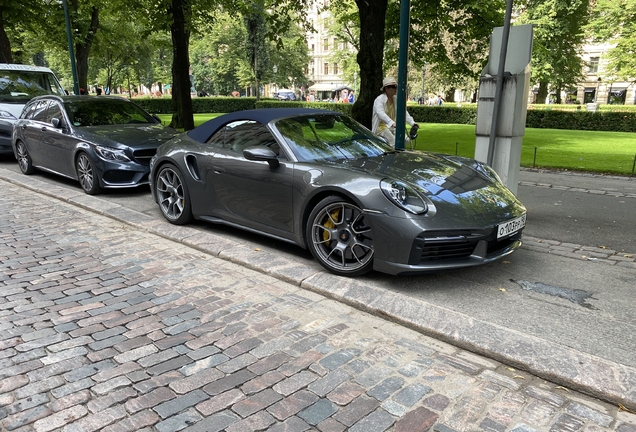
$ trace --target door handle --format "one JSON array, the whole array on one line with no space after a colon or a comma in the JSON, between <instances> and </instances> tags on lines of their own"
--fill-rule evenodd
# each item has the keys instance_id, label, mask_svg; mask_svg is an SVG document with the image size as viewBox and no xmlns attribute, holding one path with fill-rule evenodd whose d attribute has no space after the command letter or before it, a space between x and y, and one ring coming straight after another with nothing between
<instances>
[{"instance_id":1,"label":"door handle","mask_svg":"<svg viewBox=\"0 0 636 432\"><path fill-rule=\"evenodd\" d=\"M21 126L23 130L26 130L27 129L27 125L23 125Z\"/></svg>"},{"instance_id":2,"label":"door handle","mask_svg":"<svg viewBox=\"0 0 636 432\"><path fill-rule=\"evenodd\" d=\"M215 174L220 174L225 172L226 171L222 168L215 166L212 167Z\"/></svg>"}]
</instances>

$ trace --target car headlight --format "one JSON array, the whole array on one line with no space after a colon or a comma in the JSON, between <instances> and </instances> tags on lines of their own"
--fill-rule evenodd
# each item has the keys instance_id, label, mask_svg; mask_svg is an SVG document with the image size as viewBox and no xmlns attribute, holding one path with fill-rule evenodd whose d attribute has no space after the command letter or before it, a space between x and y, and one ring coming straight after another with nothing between
<instances>
[{"instance_id":1,"label":"car headlight","mask_svg":"<svg viewBox=\"0 0 636 432\"><path fill-rule=\"evenodd\" d=\"M395 180L384 179L380 183L380 187L387 198L396 205L402 209L414 214L422 214L427 212L428 208L426 203L417 191L403 183Z\"/></svg>"},{"instance_id":2,"label":"car headlight","mask_svg":"<svg viewBox=\"0 0 636 432\"><path fill-rule=\"evenodd\" d=\"M95 150L98 155L103 159L109 161L113 161L126 162L131 161L122 150L107 147L95 146Z\"/></svg>"},{"instance_id":3,"label":"car headlight","mask_svg":"<svg viewBox=\"0 0 636 432\"><path fill-rule=\"evenodd\" d=\"M0 110L0 118L2 119L13 120L17 120L17 119L14 115L9 112L4 110Z\"/></svg>"}]
</instances>

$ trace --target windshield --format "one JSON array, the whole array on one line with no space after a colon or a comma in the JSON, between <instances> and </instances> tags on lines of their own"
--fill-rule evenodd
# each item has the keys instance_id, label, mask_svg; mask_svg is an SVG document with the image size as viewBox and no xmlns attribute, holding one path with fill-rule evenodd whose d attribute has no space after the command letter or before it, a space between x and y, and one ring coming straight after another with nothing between
<instances>
[{"instance_id":1,"label":"windshield","mask_svg":"<svg viewBox=\"0 0 636 432\"><path fill-rule=\"evenodd\" d=\"M48 95L57 95L62 96L66 94L52 73L48 72L32 71L0 70L0 101L7 102L26 103L35 96Z\"/></svg>"},{"instance_id":2,"label":"windshield","mask_svg":"<svg viewBox=\"0 0 636 432\"><path fill-rule=\"evenodd\" d=\"M334 114L323 114L321 115L292 117L276 121L275 126L283 136L298 160L303 161L352 159L377 156L393 151L383 140L347 116Z\"/></svg>"},{"instance_id":3,"label":"windshield","mask_svg":"<svg viewBox=\"0 0 636 432\"><path fill-rule=\"evenodd\" d=\"M102 97L87 97L83 100L66 101L64 105L70 121L75 127L90 126L117 125L139 123L158 123L155 119L136 105L125 100L113 100Z\"/></svg>"}]
</instances>

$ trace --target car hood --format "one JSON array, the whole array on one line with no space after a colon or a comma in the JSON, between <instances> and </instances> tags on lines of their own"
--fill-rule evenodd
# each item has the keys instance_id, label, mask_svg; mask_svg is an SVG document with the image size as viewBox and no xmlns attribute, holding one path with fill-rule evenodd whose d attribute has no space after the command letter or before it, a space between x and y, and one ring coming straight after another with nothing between
<instances>
[{"instance_id":1,"label":"car hood","mask_svg":"<svg viewBox=\"0 0 636 432\"><path fill-rule=\"evenodd\" d=\"M112 146L124 145L134 149L157 147L176 136L178 132L170 127L166 127L160 124L130 124L126 125L115 125L91 126L76 128L75 131L78 137L97 144Z\"/></svg>"},{"instance_id":2,"label":"car hood","mask_svg":"<svg viewBox=\"0 0 636 432\"><path fill-rule=\"evenodd\" d=\"M525 212L525 208L508 188L496 179L480 162L470 159L437 154L406 152L395 152L382 157L358 159L344 162L351 170L361 170L378 178L387 178L401 181L414 186L432 202L441 216L465 223L472 221L477 224L496 223L519 216Z\"/></svg>"}]
</instances>

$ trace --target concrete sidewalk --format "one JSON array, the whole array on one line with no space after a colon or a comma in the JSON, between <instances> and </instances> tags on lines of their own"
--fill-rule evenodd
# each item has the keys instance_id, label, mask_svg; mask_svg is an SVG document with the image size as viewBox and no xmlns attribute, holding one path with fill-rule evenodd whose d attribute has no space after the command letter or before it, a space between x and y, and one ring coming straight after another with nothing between
<instances>
[{"instance_id":1,"label":"concrete sidewalk","mask_svg":"<svg viewBox=\"0 0 636 432\"><path fill-rule=\"evenodd\" d=\"M472 337L462 321L421 304L400 305L400 301L350 281L288 263L277 262L276 257L219 243L219 239L117 207L97 197L88 197L26 178L29 188L1 180L0 265L0 418L2 430L29 431L291 431L478 431L603 431L636 432L636 416L607 403L492 360L423 335L415 320L407 327L383 318L392 308L401 312L398 321L436 313L450 331ZM588 360L555 346L555 357L585 374ZM485 329L475 322L472 331L485 331L493 341L504 336L503 329ZM323 292L377 313L369 314L311 291ZM627 395L635 386L616 375ZM46 188L49 196L28 189ZM609 375L621 373L607 364ZM608 386L617 384L608 376Z\"/></svg>"}]
</instances>

